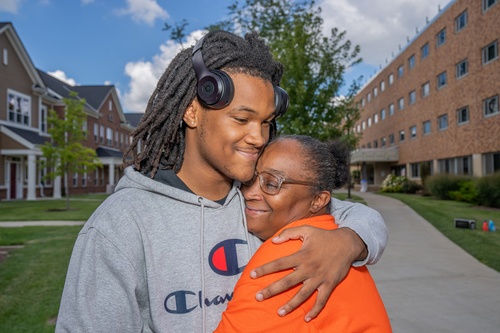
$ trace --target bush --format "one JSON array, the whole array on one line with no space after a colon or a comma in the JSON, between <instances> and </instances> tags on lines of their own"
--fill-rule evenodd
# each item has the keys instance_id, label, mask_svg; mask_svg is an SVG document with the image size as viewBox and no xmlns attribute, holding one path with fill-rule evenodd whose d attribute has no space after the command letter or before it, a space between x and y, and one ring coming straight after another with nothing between
<instances>
[{"instance_id":1,"label":"bush","mask_svg":"<svg viewBox=\"0 0 500 333\"><path fill-rule=\"evenodd\" d=\"M476 185L474 181L471 179L468 180L464 180L459 183L460 188L456 191L450 191L448 194L451 199L457 201L472 203L478 203Z\"/></svg>"},{"instance_id":2,"label":"bush","mask_svg":"<svg viewBox=\"0 0 500 333\"><path fill-rule=\"evenodd\" d=\"M409 180L404 176L397 176L390 174L383 180L381 188L381 192L390 193L408 193L412 194L416 193L419 188L418 184L414 182Z\"/></svg>"},{"instance_id":3,"label":"bush","mask_svg":"<svg viewBox=\"0 0 500 333\"><path fill-rule=\"evenodd\" d=\"M500 208L500 173L496 173L492 175L485 176L478 180L476 185L477 193L477 203L481 205L498 208Z\"/></svg>"},{"instance_id":4,"label":"bush","mask_svg":"<svg viewBox=\"0 0 500 333\"><path fill-rule=\"evenodd\" d=\"M440 199L451 199L450 195L449 193L453 191L460 191L460 185L462 181L469 179L462 176L458 176L445 174L436 174L438 175L429 176L426 180L426 189L434 196Z\"/></svg>"}]
</instances>

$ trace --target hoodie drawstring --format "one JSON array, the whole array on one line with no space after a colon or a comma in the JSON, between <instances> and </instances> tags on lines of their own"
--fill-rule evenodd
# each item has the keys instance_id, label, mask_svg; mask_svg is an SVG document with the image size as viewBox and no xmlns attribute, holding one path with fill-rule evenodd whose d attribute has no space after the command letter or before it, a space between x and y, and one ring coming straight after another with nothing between
<instances>
[{"instance_id":1,"label":"hoodie drawstring","mask_svg":"<svg viewBox=\"0 0 500 333\"><path fill-rule=\"evenodd\" d=\"M204 265L205 261L204 250L204 201L202 197L198 197L198 202L200 203L201 207L200 236L200 255L201 277L201 304L200 304L202 312L202 332L205 333L206 331L206 314L204 301L205 295L205 282Z\"/></svg>"}]
</instances>

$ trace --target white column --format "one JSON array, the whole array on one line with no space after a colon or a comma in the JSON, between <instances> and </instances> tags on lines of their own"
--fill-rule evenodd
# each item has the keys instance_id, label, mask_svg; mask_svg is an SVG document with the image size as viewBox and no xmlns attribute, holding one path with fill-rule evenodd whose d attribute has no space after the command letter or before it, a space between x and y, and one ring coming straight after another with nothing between
<instances>
[{"instance_id":1,"label":"white column","mask_svg":"<svg viewBox=\"0 0 500 333\"><path fill-rule=\"evenodd\" d=\"M473 176L476 177L482 177L483 175L483 170L482 155L480 154L473 154L472 157L472 162Z\"/></svg>"},{"instance_id":2,"label":"white column","mask_svg":"<svg viewBox=\"0 0 500 333\"><path fill-rule=\"evenodd\" d=\"M53 182L53 198L56 199L60 199L62 198L61 193L61 178L60 176L56 176Z\"/></svg>"},{"instance_id":3,"label":"white column","mask_svg":"<svg viewBox=\"0 0 500 333\"><path fill-rule=\"evenodd\" d=\"M114 161L111 161L109 165L109 185L115 185L115 170Z\"/></svg>"},{"instance_id":4,"label":"white column","mask_svg":"<svg viewBox=\"0 0 500 333\"><path fill-rule=\"evenodd\" d=\"M36 198L36 156L33 154L29 154L27 164L28 162L28 183L27 196L27 200L35 200Z\"/></svg>"}]
</instances>

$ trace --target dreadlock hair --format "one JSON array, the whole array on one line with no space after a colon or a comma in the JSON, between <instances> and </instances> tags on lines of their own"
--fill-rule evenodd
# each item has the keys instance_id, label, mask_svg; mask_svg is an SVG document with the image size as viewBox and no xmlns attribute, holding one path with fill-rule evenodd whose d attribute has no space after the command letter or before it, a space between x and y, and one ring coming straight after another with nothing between
<instances>
[{"instance_id":1,"label":"dreadlock hair","mask_svg":"<svg viewBox=\"0 0 500 333\"><path fill-rule=\"evenodd\" d=\"M327 191L331 193L332 191L341 187L349 181L350 177L349 167L350 157L350 148L344 141L334 140L327 142L322 142L309 136L301 135L283 135L276 138L272 144L277 142L289 140L297 142L300 147L300 153L304 160L303 168L314 175L314 179L312 181L315 185L312 187L315 192Z\"/></svg>"},{"instance_id":2,"label":"dreadlock hair","mask_svg":"<svg viewBox=\"0 0 500 333\"><path fill-rule=\"evenodd\" d=\"M153 178L159 168L172 169L177 173L182 166L185 147L185 127L182 123L183 116L186 109L196 96L197 84L192 62L192 54L193 46L181 51L171 62L159 80L156 87L149 100L144 114L138 126L132 133L133 138L132 142L124 155L122 167L133 165L135 169ZM283 73L283 68L282 64L274 60L269 48L261 38L255 33L246 34L244 38L225 31L214 31L207 35L203 44L203 59L207 68L222 70L230 74L244 74L270 82L274 85L278 85ZM276 128L271 126L270 139L275 136ZM131 153L132 159L126 160Z\"/></svg>"}]
</instances>

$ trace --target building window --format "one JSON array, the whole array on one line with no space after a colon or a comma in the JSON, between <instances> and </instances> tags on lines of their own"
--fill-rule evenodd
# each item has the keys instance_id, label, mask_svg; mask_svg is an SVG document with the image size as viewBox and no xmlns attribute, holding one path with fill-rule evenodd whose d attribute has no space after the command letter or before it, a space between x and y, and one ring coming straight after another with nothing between
<instances>
[{"instance_id":1,"label":"building window","mask_svg":"<svg viewBox=\"0 0 500 333\"><path fill-rule=\"evenodd\" d=\"M99 132L99 127L97 123L94 123L94 142L96 143L98 142Z\"/></svg>"},{"instance_id":2,"label":"building window","mask_svg":"<svg viewBox=\"0 0 500 333\"><path fill-rule=\"evenodd\" d=\"M366 123L364 120L362 123L362 130L365 130L366 128Z\"/></svg>"},{"instance_id":3,"label":"building window","mask_svg":"<svg viewBox=\"0 0 500 333\"><path fill-rule=\"evenodd\" d=\"M88 130L87 128L88 124L86 119L85 118L82 122L82 133L84 138L87 139L88 135L86 134L88 134Z\"/></svg>"},{"instance_id":4,"label":"building window","mask_svg":"<svg viewBox=\"0 0 500 333\"><path fill-rule=\"evenodd\" d=\"M380 86L380 88L381 92L385 91L385 81L381 81Z\"/></svg>"},{"instance_id":5,"label":"building window","mask_svg":"<svg viewBox=\"0 0 500 333\"><path fill-rule=\"evenodd\" d=\"M384 137L382 138L381 139L381 146L383 149L386 145L386 138Z\"/></svg>"},{"instance_id":6,"label":"building window","mask_svg":"<svg viewBox=\"0 0 500 333\"><path fill-rule=\"evenodd\" d=\"M424 121L422 125L423 132L423 136L424 135L430 134L431 130L431 121L429 120L425 121Z\"/></svg>"},{"instance_id":7,"label":"building window","mask_svg":"<svg viewBox=\"0 0 500 333\"><path fill-rule=\"evenodd\" d=\"M393 146L395 142L394 135L395 134L390 134L389 137L389 145L392 146Z\"/></svg>"},{"instance_id":8,"label":"building window","mask_svg":"<svg viewBox=\"0 0 500 333\"><path fill-rule=\"evenodd\" d=\"M422 97L426 97L429 96L430 92L430 84L431 83L427 82L422 85Z\"/></svg>"},{"instance_id":9,"label":"building window","mask_svg":"<svg viewBox=\"0 0 500 333\"><path fill-rule=\"evenodd\" d=\"M402 65L398 67L398 78L401 78L402 77L404 73L404 69L403 65Z\"/></svg>"},{"instance_id":10,"label":"building window","mask_svg":"<svg viewBox=\"0 0 500 333\"><path fill-rule=\"evenodd\" d=\"M87 168L88 167L84 166L84 170L85 170L81 179L81 181L82 187L86 187L87 185Z\"/></svg>"},{"instance_id":11,"label":"building window","mask_svg":"<svg viewBox=\"0 0 500 333\"><path fill-rule=\"evenodd\" d=\"M440 130L444 130L448 128L448 115L446 114L438 117L438 129Z\"/></svg>"},{"instance_id":12,"label":"building window","mask_svg":"<svg viewBox=\"0 0 500 333\"><path fill-rule=\"evenodd\" d=\"M378 148L378 142L379 141L375 140L373 142L373 148Z\"/></svg>"},{"instance_id":13,"label":"building window","mask_svg":"<svg viewBox=\"0 0 500 333\"><path fill-rule=\"evenodd\" d=\"M437 76L437 88L440 89L446 85L447 84L447 80L446 71L441 73Z\"/></svg>"},{"instance_id":14,"label":"building window","mask_svg":"<svg viewBox=\"0 0 500 333\"><path fill-rule=\"evenodd\" d=\"M370 102L371 100L371 93L368 93L367 96L367 102Z\"/></svg>"},{"instance_id":15,"label":"building window","mask_svg":"<svg viewBox=\"0 0 500 333\"><path fill-rule=\"evenodd\" d=\"M97 186L98 184L99 174L99 170L97 169L95 169L94 176L94 186Z\"/></svg>"},{"instance_id":16,"label":"building window","mask_svg":"<svg viewBox=\"0 0 500 333\"><path fill-rule=\"evenodd\" d=\"M456 67L456 78L458 79L462 77L468 73L468 60L466 59L457 64Z\"/></svg>"},{"instance_id":17,"label":"building window","mask_svg":"<svg viewBox=\"0 0 500 333\"><path fill-rule=\"evenodd\" d=\"M371 149L371 143L369 143L371 142L367 143L367 148L370 149Z\"/></svg>"},{"instance_id":18,"label":"building window","mask_svg":"<svg viewBox=\"0 0 500 333\"><path fill-rule=\"evenodd\" d=\"M380 119L383 120L386 118L386 110L384 109L383 108L380 112Z\"/></svg>"},{"instance_id":19,"label":"building window","mask_svg":"<svg viewBox=\"0 0 500 333\"><path fill-rule=\"evenodd\" d=\"M111 99L108 103L108 110L111 111L112 111L113 107L113 104Z\"/></svg>"},{"instance_id":20,"label":"building window","mask_svg":"<svg viewBox=\"0 0 500 333\"><path fill-rule=\"evenodd\" d=\"M468 19L467 10L466 10L460 14L455 20L455 31L458 32L462 30L467 24Z\"/></svg>"},{"instance_id":21,"label":"building window","mask_svg":"<svg viewBox=\"0 0 500 333\"><path fill-rule=\"evenodd\" d=\"M361 133L361 125L358 124L357 127L357 133Z\"/></svg>"},{"instance_id":22,"label":"building window","mask_svg":"<svg viewBox=\"0 0 500 333\"><path fill-rule=\"evenodd\" d=\"M394 74L391 73L388 77L389 85L392 85L394 82Z\"/></svg>"},{"instance_id":23,"label":"building window","mask_svg":"<svg viewBox=\"0 0 500 333\"><path fill-rule=\"evenodd\" d=\"M468 106L467 106L457 110L457 122L459 125L462 124L467 123L469 120L469 110Z\"/></svg>"},{"instance_id":24,"label":"building window","mask_svg":"<svg viewBox=\"0 0 500 333\"><path fill-rule=\"evenodd\" d=\"M409 103L410 105L415 103L416 101L416 91L414 90L409 93Z\"/></svg>"},{"instance_id":25,"label":"building window","mask_svg":"<svg viewBox=\"0 0 500 333\"><path fill-rule=\"evenodd\" d=\"M412 138L412 139L416 138L417 134L417 127L415 126L411 126L410 129L410 138Z\"/></svg>"},{"instance_id":26,"label":"building window","mask_svg":"<svg viewBox=\"0 0 500 333\"><path fill-rule=\"evenodd\" d=\"M363 97L361 100L361 106L364 107L365 105L365 100Z\"/></svg>"},{"instance_id":27,"label":"building window","mask_svg":"<svg viewBox=\"0 0 500 333\"><path fill-rule=\"evenodd\" d=\"M411 177L416 178L420 177L420 170L419 163L411 163Z\"/></svg>"},{"instance_id":28,"label":"building window","mask_svg":"<svg viewBox=\"0 0 500 333\"><path fill-rule=\"evenodd\" d=\"M414 68L415 64L415 55L411 55L408 60L408 65L409 69L410 69Z\"/></svg>"},{"instance_id":29,"label":"building window","mask_svg":"<svg viewBox=\"0 0 500 333\"><path fill-rule=\"evenodd\" d=\"M496 96L488 98L483 101L483 112L485 117L495 114L499 113L498 100L498 95L496 95Z\"/></svg>"},{"instance_id":30,"label":"building window","mask_svg":"<svg viewBox=\"0 0 500 333\"><path fill-rule=\"evenodd\" d=\"M404 108L404 98L400 98L398 101L398 108L399 110L403 110Z\"/></svg>"},{"instance_id":31,"label":"building window","mask_svg":"<svg viewBox=\"0 0 500 333\"><path fill-rule=\"evenodd\" d=\"M484 171L483 169L484 174L492 174L497 172L500 171L500 152L494 152L496 153L491 153L483 154L483 165Z\"/></svg>"},{"instance_id":32,"label":"building window","mask_svg":"<svg viewBox=\"0 0 500 333\"><path fill-rule=\"evenodd\" d=\"M113 130L110 128L106 128L106 134L107 144L108 146L112 146L113 144Z\"/></svg>"},{"instance_id":33,"label":"building window","mask_svg":"<svg viewBox=\"0 0 500 333\"><path fill-rule=\"evenodd\" d=\"M378 96L378 89L379 88L375 87L374 86L373 93L374 98Z\"/></svg>"},{"instance_id":34,"label":"building window","mask_svg":"<svg viewBox=\"0 0 500 333\"><path fill-rule=\"evenodd\" d=\"M429 54L429 43L424 44L421 48L421 59L426 59Z\"/></svg>"},{"instance_id":35,"label":"building window","mask_svg":"<svg viewBox=\"0 0 500 333\"><path fill-rule=\"evenodd\" d=\"M3 50L3 63L4 65L8 65L8 51L5 47Z\"/></svg>"},{"instance_id":36,"label":"building window","mask_svg":"<svg viewBox=\"0 0 500 333\"><path fill-rule=\"evenodd\" d=\"M436 46L439 47L443 45L446 41L446 29L442 29L436 36Z\"/></svg>"},{"instance_id":37,"label":"building window","mask_svg":"<svg viewBox=\"0 0 500 333\"><path fill-rule=\"evenodd\" d=\"M399 133L399 140L400 142L404 142L405 138L405 132L404 130L400 130Z\"/></svg>"},{"instance_id":38,"label":"building window","mask_svg":"<svg viewBox=\"0 0 500 333\"><path fill-rule=\"evenodd\" d=\"M372 119L370 116L367 121L368 125L368 127L371 127L372 123Z\"/></svg>"},{"instance_id":39,"label":"building window","mask_svg":"<svg viewBox=\"0 0 500 333\"><path fill-rule=\"evenodd\" d=\"M102 144L104 143L104 139L105 129L103 125L101 125L100 128L100 143Z\"/></svg>"},{"instance_id":40,"label":"building window","mask_svg":"<svg viewBox=\"0 0 500 333\"><path fill-rule=\"evenodd\" d=\"M14 91L8 90L8 99L7 97L8 105L8 121L23 125L30 126L31 104L31 98L28 96Z\"/></svg>"},{"instance_id":41,"label":"building window","mask_svg":"<svg viewBox=\"0 0 500 333\"><path fill-rule=\"evenodd\" d=\"M374 120L374 124L377 124L379 119L379 118L378 114L374 114L373 118Z\"/></svg>"},{"instance_id":42,"label":"building window","mask_svg":"<svg viewBox=\"0 0 500 333\"><path fill-rule=\"evenodd\" d=\"M73 173L72 183L73 187L76 187L78 184L78 173Z\"/></svg>"},{"instance_id":43,"label":"building window","mask_svg":"<svg viewBox=\"0 0 500 333\"><path fill-rule=\"evenodd\" d=\"M389 115L392 115L390 116L394 115L395 107L394 109L394 104L390 104L389 107Z\"/></svg>"},{"instance_id":44,"label":"building window","mask_svg":"<svg viewBox=\"0 0 500 333\"><path fill-rule=\"evenodd\" d=\"M483 11L486 11L487 10L494 5L497 1L498 0L483 0Z\"/></svg>"},{"instance_id":45,"label":"building window","mask_svg":"<svg viewBox=\"0 0 500 333\"><path fill-rule=\"evenodd\" d=\"M43 133L47 133L48 127L47 125L48 109L46 105L42 105L40 111L40 132Z\"/></svg>"},{"instance_id":46,"label":"building window","mask_svg":"<svg viewBox=\"0 0 500 333\"><path fill-rule=\"evenodd\" d=\"M497 58L498 56L498 41L493 42L482 49L482 54L483 64L485 64Z\"/></svg>"}]
</instances>

